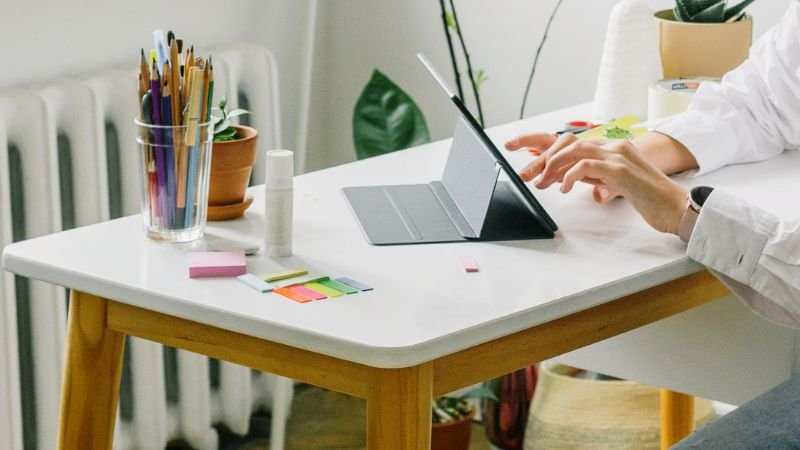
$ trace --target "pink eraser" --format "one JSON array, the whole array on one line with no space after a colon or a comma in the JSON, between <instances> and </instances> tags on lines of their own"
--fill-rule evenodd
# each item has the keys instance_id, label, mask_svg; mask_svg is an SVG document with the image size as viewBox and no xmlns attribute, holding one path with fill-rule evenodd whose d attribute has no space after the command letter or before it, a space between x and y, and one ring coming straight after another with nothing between
<instances>
[{"instance_id":1,"label":"pink eraser","mask_svg":"<svg viewBox=\"0 0 800 450\"><path fill-rule=\"evenodd\" d=\"M234 277L247 273L245 251L231 251L229 252L193 252L189 253L189 274L190 278L216 277Z\"/></svg>"},{"instance_id":2,"label":"pink eraser","mask_svg":"<svg viewBox=\"0 0 800 450\"><path fill-rule=\"evenodd\" d=\"M466 256L459 256L458 259L459 264L465 272L478 272L479 270L478 266L476 262L472 257Z\"/></svg>"}]
</instances>

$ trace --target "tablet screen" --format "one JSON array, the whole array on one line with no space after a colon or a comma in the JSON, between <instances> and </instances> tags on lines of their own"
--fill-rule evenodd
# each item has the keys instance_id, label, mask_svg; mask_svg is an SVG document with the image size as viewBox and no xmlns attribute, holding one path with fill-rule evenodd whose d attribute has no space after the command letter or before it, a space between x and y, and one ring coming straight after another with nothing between
<instances>
[{"instance_id":1,"label":"tablet screen","mask_svg":"<svg viewBox=\"0 0 800 450\"><path fill-rule=\"evenodd\" d=\"M468 109L430 62L423 53L418 53L417 57L432 77L457 107L460 113L467 123L484 143L486 148L505 173L514 188L514 193L518 196L545 227L553 231L557 230L557 226L550 216L536 199L515 171L500 152Z\"/></svg>"}]
</instances>

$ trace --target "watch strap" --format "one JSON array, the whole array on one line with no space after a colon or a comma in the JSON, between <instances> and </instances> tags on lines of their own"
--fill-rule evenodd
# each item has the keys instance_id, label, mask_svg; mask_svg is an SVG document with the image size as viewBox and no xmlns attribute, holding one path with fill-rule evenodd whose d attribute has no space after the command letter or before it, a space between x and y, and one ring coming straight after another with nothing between
<instances>
[{"instance_id":1,"label":"watch strap","mask_svg":"<svg viewBox=\"0 0 800 450\"><path fill-rule=\"evenodd\" d=\"M713 187L703 186L699 186L690 190L687 196L687 207L679 223L678 234L681 240L687 244L690 239L703 205L713 190Z\"/></svg>"}]
</instances>

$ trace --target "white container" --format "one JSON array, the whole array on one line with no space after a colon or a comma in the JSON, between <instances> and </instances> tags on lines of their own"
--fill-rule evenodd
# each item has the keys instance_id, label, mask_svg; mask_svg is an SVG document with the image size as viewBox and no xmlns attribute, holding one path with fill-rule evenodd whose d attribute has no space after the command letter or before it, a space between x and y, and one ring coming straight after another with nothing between
<instances>
[{"instance_id":1,"label":"white container","mask_svg":"<svg viewBox=\"0 0 800 450\"><path fill-rule=\"evenodd\" d=\"M610 14L594 99L593 110L593 120L600 123L631 114L644 121L647 110L648 87L654 82L662 78L656 28L653 22L653 11L644 0L622 0L615 5Z\"/></svg>"},{"instance_id":2,"label":"white container","mask_svg":"<svg viewBox=\"0 0 800 450\"><path fill-rule=\"evenodd\" d=\"M292 254L293 200L293 185L294 167L293 152L288 150L271 150L266 152L265 183L265 252L268 257L286 257Z\"/></svg>"}]
</instances>

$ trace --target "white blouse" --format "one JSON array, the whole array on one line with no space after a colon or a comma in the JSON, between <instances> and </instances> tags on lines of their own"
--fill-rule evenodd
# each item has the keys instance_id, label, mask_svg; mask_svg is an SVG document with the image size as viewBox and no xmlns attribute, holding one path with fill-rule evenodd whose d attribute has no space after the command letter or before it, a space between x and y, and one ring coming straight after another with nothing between
<instances>
[{"instance_id":1,"label":"white blouse","mask_svg":"<svg viewBox=\"0 0 800 450\"><path fill-rule=\"evenodd\" d=\"M785 149L800 149L800 0L793 1L782 21L760 38L751 50L749 59L739 67L725 75L720 84L708 83L701 85L692 102L688 111L653 124L654 130L670 136L685 145L697 160L699 167L694 174L702 174L726 165L759 161L778 155ZM754 206L717 189L707 199L696 224L687 248L688 256L712 269L729 288L759 314L781 324L800 328L800 221L790 222L783 221Z\"/></svg>"}]
</instances>

